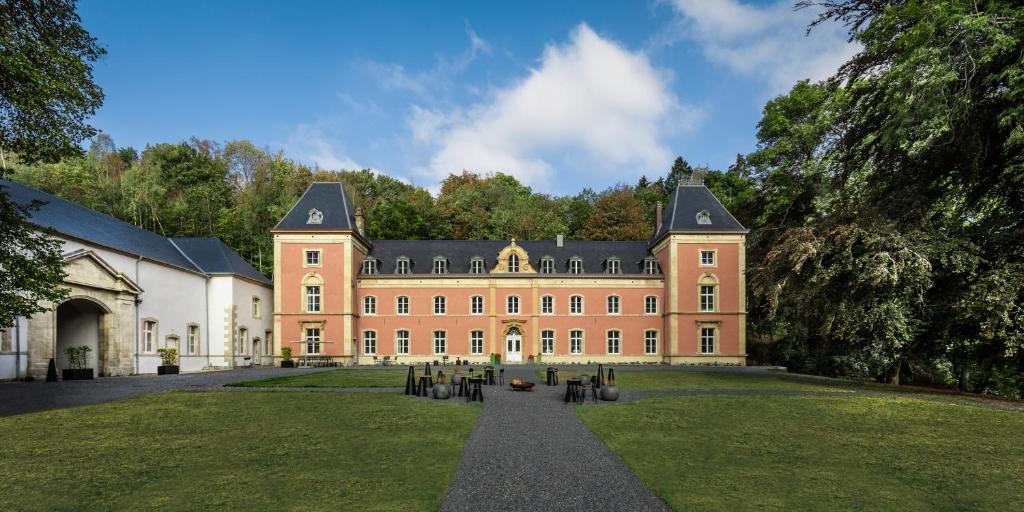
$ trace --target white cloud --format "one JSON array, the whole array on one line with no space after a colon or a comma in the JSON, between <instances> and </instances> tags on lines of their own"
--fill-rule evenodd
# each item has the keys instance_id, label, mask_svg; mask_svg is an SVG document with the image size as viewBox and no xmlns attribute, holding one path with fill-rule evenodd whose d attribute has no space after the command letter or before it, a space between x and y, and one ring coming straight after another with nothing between
<instances>
[{"instance_id":1,"label":"white cloud","mask_svg":"<svg viewBox=\"0 0 1024 512\"><path fill-rule=\"evenodd\" d=\"M327 170L360 170L366 168L356 162L332 141L332 137L328 136L321 127L308 124L299 124L292 132L285 143L289 155L303 162L316 165Z\"/></svg>"},{"instance_id":2,"label":"white cloud","mask_svg":"<svg viewBox=\"0 0 1024 512\"><path fill-rule=\"evenodd\" d=\"M840 24L828 23L817 26L808 36L805 29L816 13L810 9L794 11L792 0L777 0L773 3L758 6L742 3L736 0L673 0L672 5L680 18L656 41L662 45L681 38L693 41L701 47L707 59L713 63L720 63L743 75L766 81L772 93L784 93L798 80L809 78L816 81L827 78L859 50L859 46L847 41L847 33Z\"/></svg>"},{"instance_id":3,"label":"white cloud","mask_svg":"<svg viewBox=\"0 0 1024 512\"><path fill-rule=\"evenodd\" d=\"M463 169L481 172L506 172L533 186L547 189L555 169L552 160L558 160L561 173L576 173L582 183L631 180L643 173L663 169L671 159L671 152L664 142L666 135L681 128L692 127L700 118L699 110L682 104L669 88L669 77L651 64L643 53L629 51L613 41L604 38L582 23L572 34L568 44L547 46L539 66L521 81L496 91L484 102L466 109L445 112L414 106L407 124L415 140L434 145L429 165L415 171L422 177L436 181Z\"/></svg>"}]
</instances>

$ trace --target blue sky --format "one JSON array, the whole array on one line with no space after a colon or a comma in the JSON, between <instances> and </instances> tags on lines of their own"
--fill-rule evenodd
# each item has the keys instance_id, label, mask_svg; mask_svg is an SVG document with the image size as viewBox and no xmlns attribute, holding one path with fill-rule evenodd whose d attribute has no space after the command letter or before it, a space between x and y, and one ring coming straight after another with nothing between
<instances>
[{"instance_id":1,"label":"blue sky","mask_svg":"<svg viewBox=\"0 0 1024 512\"><path fill-rule=\"evenodd\" d=\"M463 169L510 172L539 191L562 194L664 174L677 154L694 163L723 168L755 146L755 129L764 102L803 78L824 79L855 50L838 26L826 26L805 37L804 28L813 12L793 12L791 1L687 0L640 2L259 2L126 2L83 0L78 7L85 25L109 51L94 72L107 97L92 123L122 146L186 140L193 136L222 142L243 138L297 160L327 168L371 168L433 190L447 173Z\"/></svg>"}]
</instances>

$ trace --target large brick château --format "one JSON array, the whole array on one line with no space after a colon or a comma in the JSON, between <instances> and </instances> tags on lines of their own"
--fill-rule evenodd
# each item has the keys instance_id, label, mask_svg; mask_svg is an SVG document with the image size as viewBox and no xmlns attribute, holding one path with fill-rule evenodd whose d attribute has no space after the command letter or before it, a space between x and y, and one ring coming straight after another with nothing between
<instances>
[{"instance_id":1,"label":"large brick ch\u00e2teau","mask_svg":"<svg viewBox=\"0 0 1024 512\"><path fill-rule=\"evenodd\" d=\"M498 353L504 363L520 363L539 356L543 362L640 362L745 364L745 230L704 185L683 185L673 193L650 241L609 241L539 240L528 241L368 240L363 233L363 219L338 183L313 183L274 230L275 350L291 346L294 355L315 354L333 357L337 362L367 364L375 357L389 356L402 362L435 360L444 355L481 362Z\"/></svg>"}]
</instances>

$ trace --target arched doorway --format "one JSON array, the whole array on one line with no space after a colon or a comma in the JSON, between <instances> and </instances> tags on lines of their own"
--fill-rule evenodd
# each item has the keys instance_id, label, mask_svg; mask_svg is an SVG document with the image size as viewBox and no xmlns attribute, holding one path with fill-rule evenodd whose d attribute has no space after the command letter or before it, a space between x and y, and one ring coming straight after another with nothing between
<instances>
[{"instance_id":1,"label":"arched doorway","mask_svg":"<svg viewBox=\"0 0 1024 512\"><path fill-rule=\"evenodd\" d=\"M95 369L98 376L102 374L103 349L105 336L105 317L108 312L105 306L93 300L85 298L73 298L58 305L56 312L56 322L55 359L58 370L69 369L69 362L65 352L66 348L74 346L88 346L91 350L88 354L86 367Z\"/></svg>"},{"instance_id":2,"label":"arched doorway","mask_svg":"<svg viewBox=\"0 0 1024 512\"><path fill-rule=\"evenodd\" d=\"M520 363L522 360L522 334L520 330L517 326L511 326L506 332L506 351L505 360L509 363Z\"/></svg>"}]
</instances>

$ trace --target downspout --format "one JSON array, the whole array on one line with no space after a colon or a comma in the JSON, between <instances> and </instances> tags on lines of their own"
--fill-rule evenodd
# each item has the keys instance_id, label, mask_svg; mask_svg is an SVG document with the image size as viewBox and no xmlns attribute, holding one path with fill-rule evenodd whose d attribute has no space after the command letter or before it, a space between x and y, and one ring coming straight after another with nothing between
<instances>
[{"instance_id":1,"label":"downspout","mask_svg":"<svg viewBox=\"0 0 1024 512\"><path fill-rule=\"evenodd\" d=\"M206 312L206 328L204 329L205 335L207 364L205 368L211 368L212 366L210 351L210 331L212 327L209 305L209 288L212 277L210 275L206 275L205 290L204 304Z\"/></svg>"},{"instance_id":2,"label":"downspout","mask_svg":"<svg viewBox=\"0 0 1024 512\"><path fill-rule=\"evenodd\" d=\"M133 374L138 375L140 372L140 351L141 347L140 342L140 313L139 304L141 303L141 299L137 295L134 302L135 306L135 326L134 330L135 334L135 362ZM139 256L136 262L135 269L135 284L142 290L139 269L142 259L141 255Z\"/></svg>"},{"instance_id":3,"label":"downspout","mask_svg":"<svg viewBox=\"0 0 1024 512\"><path fill-rule=\"evenodd\" d=\"M15 380L20 380L20 357L21 353L20 342L20 329L21 319L16 317L15 318L14 328L15 340Z\"/></svg>"}]
</instances>

